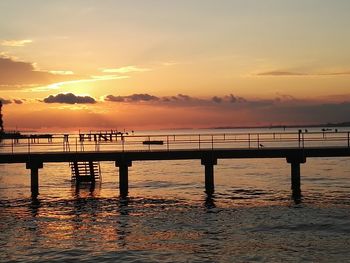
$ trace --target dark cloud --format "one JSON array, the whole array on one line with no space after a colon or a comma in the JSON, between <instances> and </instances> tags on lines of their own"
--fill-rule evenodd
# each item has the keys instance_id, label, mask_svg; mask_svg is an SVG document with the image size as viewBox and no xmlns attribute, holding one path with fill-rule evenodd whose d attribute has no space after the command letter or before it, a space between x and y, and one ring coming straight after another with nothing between
<instances>
[{"instance_id":1,"label":"dark cloud","mask_svg":"<svg viewBox=\"0 0 350 263\"><path fill-rule=\"evenodd\" d=\"M245 98L237 96L234 96L233 94L229 94L231 95L225 96L225 99L229 101L231 103L241 103L248 102Z\"/></svg>"},{"instance_id":2,"label":"dark cloud","mask_svg":"<svg viewBox=\"0 0 350 263\"><path fill-rule=\"evenodd\" d=\"M92 104L96 103L96 100L93 98L89 96L77 96L71 93L68 93L66 94L61 93L56 95L51 95L43 100L43 102L48 103L53 103L72 104Z\"/></svg>"},{"instance_id":3,"label":"dark cloud","mask_svg":"<svg viewBox=\"0 0 350 263\"><path fill-rule=\"evenodd\" d=\"M181 100L188 101L192 100L193 98L187 95L182 94L178 94L177 97L177 98Z\"/></svg>"},{"instance_id":4,"label":"dark cloud","mask_svg":"<svg viewBox=\"0 0 350 263\"><path fill-rule=\"evenodd\" d=\"M178 103L185 102L197 102L201 101L200 99L183 94L177 94L176 96L164 97L163 97L160 99L164 102L180 102Z\"/></svg>"},{"instance_id":5,"label":"dark cloud","mask_svg":"<svg viewBox=\"0 0 350 263\"><path fill-rule=\"evenodd\" d=\"M236 96L232 94L221 97L217 96L210 98L205 99L194 97L187 95L183 94L179 94L175 96L158 97L148 94L134 94L127 96L119 96L109 95L105 97L105 101L115 102L122 103L134 103L146 101L150 104L154 104L167 106L172 107L204 107L209 108L218 107L230 109L249 108L265 107L275 103L278 101L272 100L248 100L240 96Z\"/></svg>"},{"instance_id":6,"label":"dark cloud","mask_svg":"<svg viewBox=\"0 0 350 263\"><path fill-rule=\"evenodd\" d=\"M123 96L116 96L112 95L108 95L105 97L105 101L118 102L123 102L125 101Z\"/></svg>"},{"instance_id":7,"label":"dark cloud","mask_svg":"<svg viewBox=\"0 0 350 263\"><path fill-rule=\"evenodd\" d=\"M286 94L281 94L277 93L277 97L275 99L276 102L280 102L293 101L297 101L297 99L293 96Z\"/></svg>"},{"instance_id":8,"label":"dark cloud","mask_svg":"<svg viewBox=\"0 0 350 263\"><path fill-rule=\"evenodd\" d=\"M217 103L221 103L222 102L222 98L216 96L215 95L212 99L213 102Z\"/></svg>"},{"instance_id":9,"label":"dark cloud","mask_svg":"<svg viewBox=\"0 0 350 263\"><path fill-rule=\"evenodd\" d=\"M6 104L10 104L13 102L11 100L7 100L7 99L0 98L0 100L4 106Z\"/></svg>"},{"instance_id":10,"label":"dark cloud","mask_svg":"<svg viewBox=\"0 0 350 263\"><path fill-rule=\"evenodd\" d=\"M63 75L50 73L51 72L36 70L32 63L26 62L16 61L11 58L5 57L0 57L0 87L4 87L7 89L16 89L23 88L23 86L42 85L47 85L51 83L63 81L72 79L72 76Z\"/></svg>"},{"instance_id":11,"label":"dark cloud","mask_svg":"<svg viewBox=\"0 0 350 263\"><path fill-rule=\"evenodd\" d=\"M12 101L16 104L23 104L23 100L17 99L15 99Z\"/></svg>"},{"instance_id":12,"label":"dark cloud","mask_svg":"<svg viewBox=\"0 0 350 263\"><path fill-rule=\"evenodd\" d=\"M133 95L125 96L118 96L110 95L106 96L105 101L118 102L138 102L147 101L145 102L153 101L157 101L161 100L157 97L152 95L146 94L131 94Z\"/></svg>"}]
</instances>

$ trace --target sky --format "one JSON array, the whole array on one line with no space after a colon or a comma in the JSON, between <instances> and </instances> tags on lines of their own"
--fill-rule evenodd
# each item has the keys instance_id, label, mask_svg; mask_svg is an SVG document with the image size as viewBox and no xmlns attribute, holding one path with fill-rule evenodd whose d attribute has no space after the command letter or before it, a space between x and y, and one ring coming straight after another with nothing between
<instances>
[{"instance_id":1,"label":"sky","mask_svg":"<svg viewBox=\"0 0 350 263\"><path fill-rule=\"evenodd\" d=\"M350 18L350 1L342 0L168 0L0 0L0 98L4 105L3 109L5 129L50 131L88 129L143 129L192 128L309 124L350 121Z\"/></svg>"}]
</instances>

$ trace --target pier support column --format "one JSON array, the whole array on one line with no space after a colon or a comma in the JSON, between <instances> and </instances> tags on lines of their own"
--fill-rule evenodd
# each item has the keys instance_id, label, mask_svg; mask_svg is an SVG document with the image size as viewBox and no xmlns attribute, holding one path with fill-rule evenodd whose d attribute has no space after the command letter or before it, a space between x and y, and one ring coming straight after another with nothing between
<instances>
[{"instance_id":1,"label":"pier support column","mask_svg":"<svg viewBox=\"0 0 350 263\"><path fill-rule=\"evenodd\" d=\"M123 197L127 197L128 195L128 167L131 167L132 165L132 161L128 160L119 160L115 162L115 166L118 167L119 167L119 184L120 196Z\"/></svg>"},{"instance_id":2,"label":"pier support column","mask_svg":"<svg viewBox=\"0 0 350 263\"><path fill-rule=\"evenodd\" d=\"M31 171L31 193L34 198L38 196L39 194L39 173L39 169L43 168L43 163L41 162L34 161L32 162L27 162L26 165L26 169L30 169Z\"/></svg>"},{"instance_id":3,"label":"pier support column","mask_svg":"<svg viewBox=\"0 0 350 263\"><path fill-rule=\"evenodd\" d=\"M300 164L306 162L306 160L305 156L298 156L294 157L287 157L287 161L290 165L291 163L291 181L292 197L295 199L299 199L301 198L301 194L300 171Z\"/></svg>"},{"instance_id":4,"label":"pier support column","mask_svg":"<svg viewBox=\"0 0 350 263\"><path fill-rule=\"evenodd\" d=\"M214 192L214 165L217 165L217 159L215 158L210 157L208 158L202 158L201 160L201 164L205 166L205 191L207 195L212 195Z\"/></svg>"}]
</instances>

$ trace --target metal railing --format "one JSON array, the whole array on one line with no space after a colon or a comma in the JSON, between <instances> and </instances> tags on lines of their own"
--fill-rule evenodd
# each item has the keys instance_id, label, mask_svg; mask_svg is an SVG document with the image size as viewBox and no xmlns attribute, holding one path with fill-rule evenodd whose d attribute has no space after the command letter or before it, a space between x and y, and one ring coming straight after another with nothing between
<instances>
[{"instance_id":1,"label":"metal railing","mask_svg":"<svg viewBox=\"0 0 350 263\"><path fill-rule=\"evenodd\" d=\"M177 150L196 150L201 149L205 150L250 148L251 149L274 148L294 148L317 147L350 147L350 131L332 132L300 132L246 133L184 134L178 134L128 135L120 133L118 134L103 134L100 136L91 136L79 134L56 134L49 138L38 138L34 136L25 138L6 139L0 142L0 153L26 153L51 152L82 152L87 151L91 152L110 151L145 151L162 150L166 151Z\"/></svg>"}]
</instances>

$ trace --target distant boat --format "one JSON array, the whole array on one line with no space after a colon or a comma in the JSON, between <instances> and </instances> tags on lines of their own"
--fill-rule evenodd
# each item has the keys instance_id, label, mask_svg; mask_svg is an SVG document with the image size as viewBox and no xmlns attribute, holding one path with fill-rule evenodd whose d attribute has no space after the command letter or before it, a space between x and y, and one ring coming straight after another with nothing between
<instances>
[{"instance_id":1,"label":"distant boat","mask_svg":"<svg viewBox=\"0 0 350 263\"><path fill-rule=\"evenodd\" d=\"M142 144L147 145L162 145L165 143L161 140L147 140L142 142L144 143Z\"/></svg>"}]
</instances>

